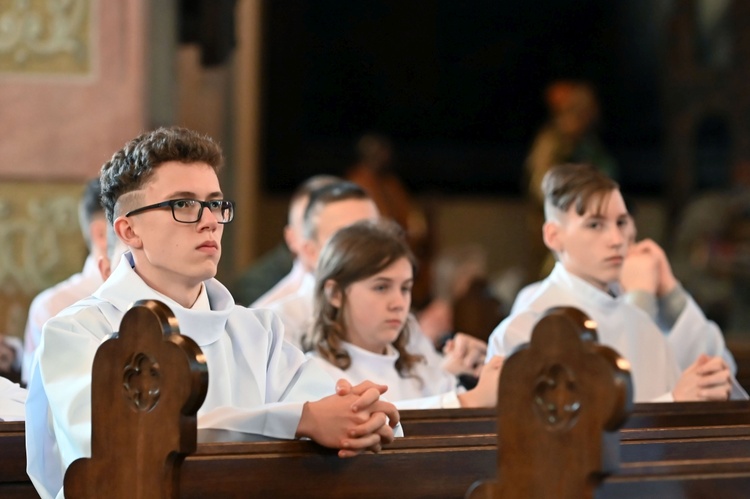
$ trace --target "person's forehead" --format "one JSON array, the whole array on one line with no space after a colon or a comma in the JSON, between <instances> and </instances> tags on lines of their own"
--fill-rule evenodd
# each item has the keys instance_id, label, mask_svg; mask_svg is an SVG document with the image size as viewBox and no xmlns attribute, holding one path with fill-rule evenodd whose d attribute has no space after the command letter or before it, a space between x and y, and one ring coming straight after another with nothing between
<instances>
[{"instance_id":1,"label":"person's forehead","mask_svg":"<svg viewBox=\"0 0 750 499\"><path fill-rule=\"evenodd\" d=\"M334 232L339 229L361 220L374 219L379 216L377 209L372 201L368 199L348 199L327 204L320 212L318 222L318 228L319 232Z\"/></svg>"},{"instance_id":2,"label":"person's forehead","mask_svg":"<svg viewBox=\"0 0 750 499\"><path fill-rule=\"evenodd\" d=\"M174 161L161 164L155 170L148 182L143 187L143 191L162 194L169 192L193 192L197 194L206 194L220 191L220 185L216 173L212 167L205 163L184 163Z\"/></svg>"},{"instance_id":3,"label":"person's forehead","mask_svg":"<svg viewBox=\"0 0 750 499\"><path fill-rule=\"evenodd\" d=\"M410 261L406 256L402 256L394 261L389 265L375 274L363 280L368 281L382 279L388 279L396 281L407 280L411 279L413 276L413 268Z\"/></svg>"},{"instance_id":4,"label":"person's forehead","mask_svg":"<svg viewBox=\"0 0 750 499\"><path fill-rule=\"evenodd\" d=\"M613 216L618 217L622 215L627 215L627 209L621 194L619 190L616 189L611 191L595 193L590 196L587 203L583 214L579 216L576 210L576 203L571 204L567 212L568 215L572 215L577 217L606 216Z\"/></svg>"}]
</instances>

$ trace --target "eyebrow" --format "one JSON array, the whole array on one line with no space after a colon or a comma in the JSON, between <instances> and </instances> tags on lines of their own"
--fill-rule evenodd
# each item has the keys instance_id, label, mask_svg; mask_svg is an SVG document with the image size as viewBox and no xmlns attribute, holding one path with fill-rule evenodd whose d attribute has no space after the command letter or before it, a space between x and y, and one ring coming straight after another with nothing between
<instances>
[{"instance_id":1,"label":"eyebrow","mask_svg":"<svg viewBox=\"0 0 750 499\"><path fill-rule=\"evenodd\" d=\"M374 277L371 279L375 282L382 281L389 282L394 282L394 279L393 279L389 277L380 276L376 276L378 277ZM411 277L402 282L406 283L414 281L414 277Z\"/></svg>"},{"instance_id":2,"label":"eyebrow","mask_svg":"<svg viewBox=\"0 0 750 499\"><path fill-rule=\"evenodd\" d=\"M172 193L167 196L168 199L189 198L198 198L197 193L189 191L178 191ZM209 193L206 197L206 199L214 199L223 197L223 193L220 191L214 191L216 192Z\"/></svg>"}]
</instances>

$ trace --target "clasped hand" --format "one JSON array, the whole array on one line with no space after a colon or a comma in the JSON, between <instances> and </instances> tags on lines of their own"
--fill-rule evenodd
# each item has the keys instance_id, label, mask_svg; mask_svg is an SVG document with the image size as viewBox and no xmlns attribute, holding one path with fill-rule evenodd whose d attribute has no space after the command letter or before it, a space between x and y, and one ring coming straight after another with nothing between
<instances>
[{"instance_id":1,"label":"clasped hand","mask_svg":"<svg viewBox=\"0 0 750 499\"><path fill-rule=\"evenodd\" d=\"M392 442L394 438L394 429L399 423L399 415L395 405L380 399L381 395L387 391L387 386L366 381L355 386L341 378L336 385L336 394L324 398L317 401L305 403L297 432L297 437L307 437L324 446L339 449L339 457L351 457L367 451L378 452L382 449L382 445Z\"/></svg>"}]
</instances>

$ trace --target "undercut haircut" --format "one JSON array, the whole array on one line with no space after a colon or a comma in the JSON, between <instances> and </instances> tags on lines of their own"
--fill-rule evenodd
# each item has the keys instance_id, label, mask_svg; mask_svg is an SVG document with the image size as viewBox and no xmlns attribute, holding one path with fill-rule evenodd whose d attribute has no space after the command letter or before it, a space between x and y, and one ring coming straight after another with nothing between
<instances>
[{"instance_id":1,"label":"undercut haircut","mask_svg":"<svg viewBox=\"0 0 750 499\"><path fill-rule=\"evenodd\" d=\"M129 142L120 150L115 153L109 161L102 166L100 175L102 203L108 220L111 225L114 221L117 202L123 195L141 189L148 180L153 176L155 169L164 163L174 161L185 163L206 163L218 173L223 163L223 156L220 146L209 137L192 130L180 127L163 127L140 135Z\"/></svg>"},{"instance_id":2,"label":"undercut haircut","mask_svg":"<svg viewBox=\"0 0 750 499\"><path fill-rule=\"evenodd\" d=\"M323 174L319 174L309 178L299 185L292 194L289 203L289 217L288 222L291 226L291 208L297 201L305 197L309 197L311 193L325 186L344 181L341 178L333 175Z\"/></svg>"},{"instance_id":3,"label":"undercut haircut","mask_svg":"<svg viewBox=\"0 0 750 499\"><path fill-rule=\"evenodd\" d=\"M355 183L347 181L342 181L327 185L311 192L309 201L304 213L303 222L303 235L306 239L311 240L317 238L317 215L326 205L340 201L354 199L367 200L371 199L365 191L360 186Z\"/></svg>"},{"instance_id":4,"label":"undercut haircut","mask_svg":"<svg viewBox=\"0 0 750 499\"><path fill-rule=\"evenodd\" d=\"M554 165L545 175L542 182L542 190L545 201L545 216L546 220L556 219L557 211L565 213L573 206L577 215L582 216L591 208L591 201L597 201L596 213L601 212L608 195L619 187L618 183L596 168L589 164L570 164Z\"/></svg>"}]
</instances>

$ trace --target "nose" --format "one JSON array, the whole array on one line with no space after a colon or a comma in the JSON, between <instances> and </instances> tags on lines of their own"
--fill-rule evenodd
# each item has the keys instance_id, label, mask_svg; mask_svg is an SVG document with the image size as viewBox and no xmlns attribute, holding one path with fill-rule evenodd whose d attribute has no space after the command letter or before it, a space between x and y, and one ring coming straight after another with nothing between
<instances>
[{"instance_id":1,"label":"nose","mask_svg":"<svg viewBox=\"0 0 750 499\"><path fill-rule=\"evenodd\" d=\"M390 303L393 310L402 310L408 308L410 304L410 293L404 293L400 290L395 291Z\"/></svg>"},{"instance_id":2,"label":"nose","mask_svg":"<svg viewBox=\"0 0 750 499\"><path fill-rule=\"evenodd\" d=\"M197 223L198 230L203 230L207 229L212 231L217 229L219 225L218 219L214 213L206 206L201 206L201 216Z\"/></svg>"},{"instance_id":3,"label":"nose","mask_svg":"<svg viewBox=\"0 0 750 499\"><path fill-rule=\"evenodd\" d=\"M620 226L617 224L613 224L610 233L610 242L612 246L623 246L626 241L625 231L625 227Z\"/></svg>"}]
</instances>

